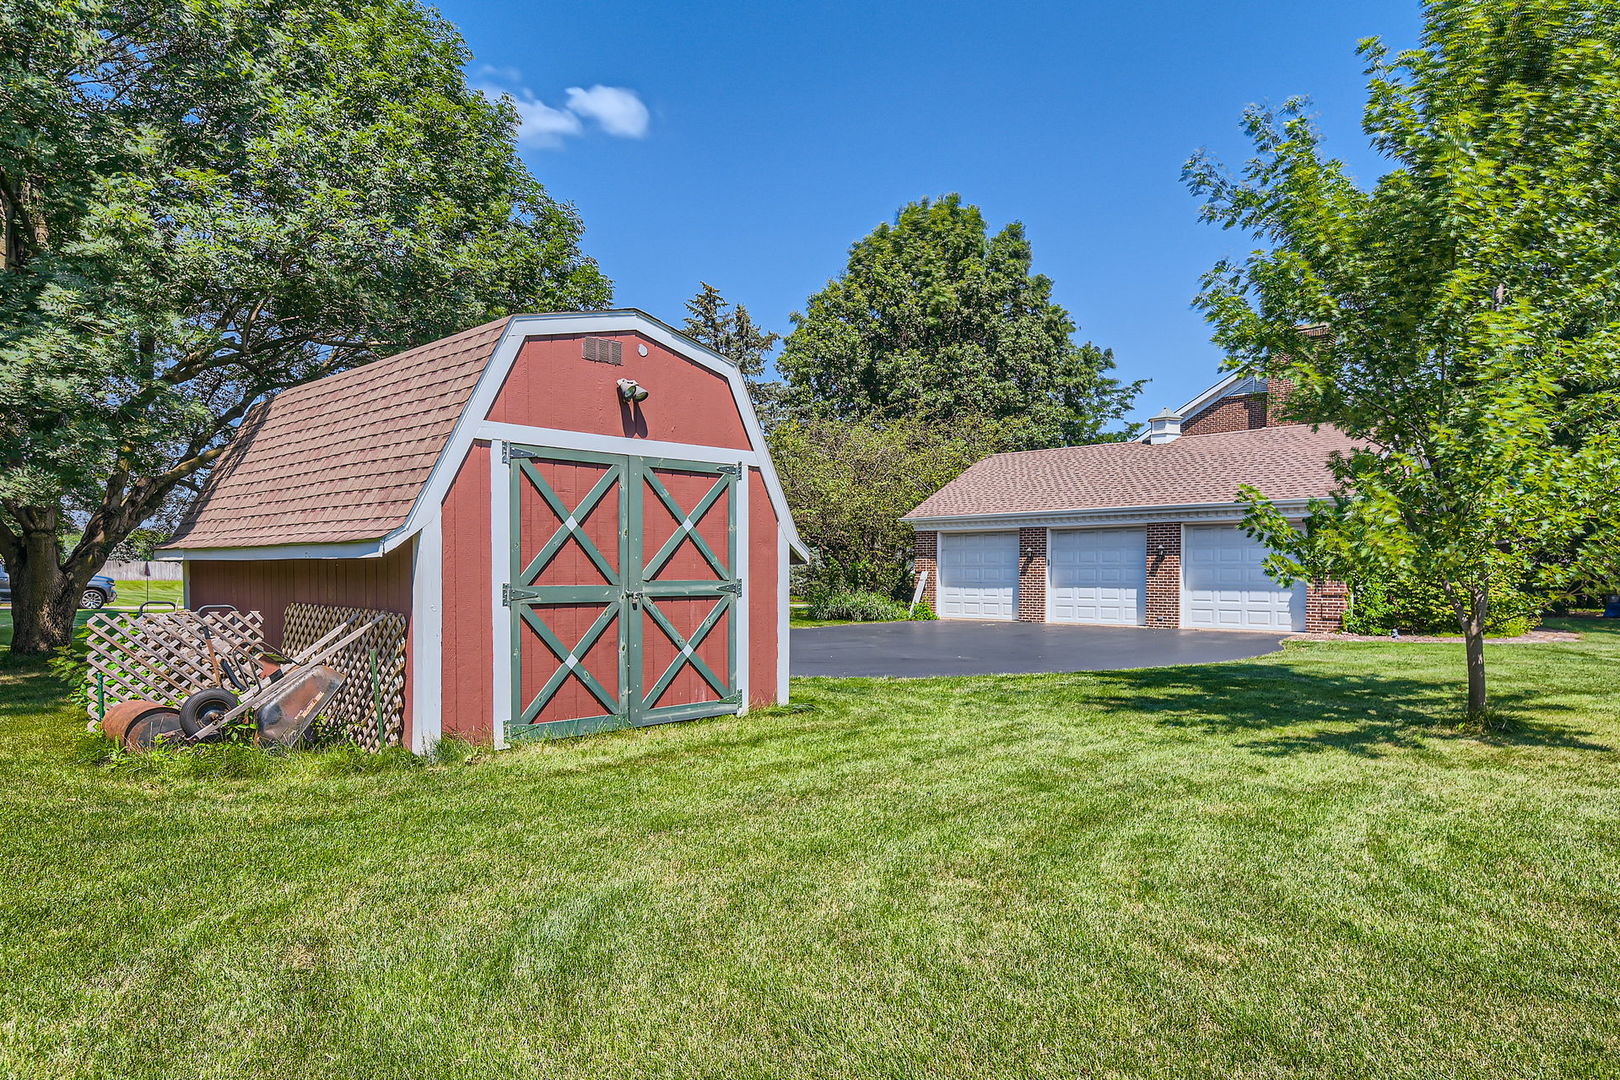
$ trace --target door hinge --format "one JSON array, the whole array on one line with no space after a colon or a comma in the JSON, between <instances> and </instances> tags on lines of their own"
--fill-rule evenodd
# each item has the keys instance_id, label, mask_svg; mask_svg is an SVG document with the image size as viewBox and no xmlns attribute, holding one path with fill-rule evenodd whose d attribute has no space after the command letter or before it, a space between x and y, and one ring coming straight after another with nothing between
<instances>
[{"instance_id":1,"label":"door hinge","mask_svg":"<svg viewBox=\"0 0 1620 1080\"><path fill-rule=\"evenodd\" d=\"M736 478L740 478L742 474L743 465L736 463L719 465L716 472Z\"/></svg>"},{"instance_id":2,"label":"door hinge","mask_svg":"<svg viewBox=\"0 0 1620 1080\"><path fill-rule=\"evenodd\" d=\"M542 456L540 452L522 447L503 441L502 446L502 463L509 463L515 459L535 459Z\"/></svg>"},{"instance_id":3,"label":"door hinge","mask_svg":"<svg viewBox=\"0 0 1620 1080\"><path fill-rule=\"evenodd\" d=\"M531 587L513 586L507 582L502 584L502 601L504 606L510 606L515 602L527 601L538 599L542 595L540 589Z\"/></svg>"},{"instance_id":4,"label":"door hinge","mask_svg":"<svg viewBox=\"0 0 1620 1080\"><path fill-rule=\"evenodd\" d=\"M727 593L741 596L740 595L742 591L742 583L739 581L725 582L717 586L717 591L721 593Z\"/></svg>"}]
</instances>

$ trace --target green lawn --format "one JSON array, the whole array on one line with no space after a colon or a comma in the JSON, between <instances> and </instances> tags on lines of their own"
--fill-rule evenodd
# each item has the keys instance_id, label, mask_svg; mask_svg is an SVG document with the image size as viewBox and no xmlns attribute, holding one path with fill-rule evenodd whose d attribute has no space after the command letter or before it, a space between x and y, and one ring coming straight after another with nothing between
<instances>
[{"instance_id":1,"label":"green lawn","mask_svg":"<svg viewBox=\"0 0 1620 1080\"><path fill-rule=\"evenodd\" d=\"M114 582L119 597L115 602L115 606L121 608L125 607L134 608L146 601L166 601L178 604L182 601L182 583L178 581L155 581L147 579L138 580L121 580Z\"/></svg>"},{"instance_id":2,"label":"green lawn","mask_svg":"<svg viewBox=\"0 0 1620 1080\"><path fill-rule=\"evenodd\" d=\"M1452 729L1459 646L1299 642L1261 661L1142 672L917 681L799 681L793 710L538 746L431 766L329 753L274 760L249 751L104 766L89 762L76 717L32 666L0 665L0 1076L36 1078L957 1077L1533 1077L1614 1075L1620 1058L1620 629L1592 622L1580 643L1489 647L1499 700L1521 718L1511 735L1481 739Z\"/></svg>"}]
</instances>

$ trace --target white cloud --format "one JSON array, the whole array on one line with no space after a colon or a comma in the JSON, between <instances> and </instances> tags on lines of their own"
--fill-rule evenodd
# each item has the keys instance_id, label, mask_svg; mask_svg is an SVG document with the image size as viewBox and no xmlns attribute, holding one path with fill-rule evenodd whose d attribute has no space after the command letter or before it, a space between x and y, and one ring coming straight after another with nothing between
<instances>
[{"instance_id":1,"label":"white cloud","mask_svg":"<svg viewBox=\"0 0 1620 1080\"><path fill-rule=\"evenodd\" d=\"M648 109L633 89L597 85L588 88L568 87L566 103L560 108L548 105L521 83L521 74L513 69L486 66L478 70L474 86L493 101L504 96L511 99L519 118L518 140L524 145L537 148L555 148L561 146L566 138L583 134L586 120L593 121L605 134L625 138L644 138L648 132L650 117Z\"/></svg>"},{"instance_id":2,"label":"white cloud","mask_svg":"<svg viewBox=\"0 0 1620 1080\"><path fill-rule=\"evenodd\" d=\"M635 91L627 88L606 86L598 84L588 89L573 86L567 90L567 108L575 114L595 120L606 133L620 137L641 138L647 134L649 125L649 111Z\"/></svg>"}]
</instances>

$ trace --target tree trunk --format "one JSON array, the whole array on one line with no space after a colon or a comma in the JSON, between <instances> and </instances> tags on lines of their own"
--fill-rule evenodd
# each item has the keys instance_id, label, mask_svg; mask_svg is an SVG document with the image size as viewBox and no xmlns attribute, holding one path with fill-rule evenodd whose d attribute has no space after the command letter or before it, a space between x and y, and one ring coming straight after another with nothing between
<instances>
[{"instance_id":1,"label":"tree trunk","mask_svg":"<svg viewBox=\"0 0 1620 1080\"><path fill-rule=\"evenodd\" d=\"M11 578L13 633L11 649L14 654L31 655L49 653L72 640L75 616L85 587L95 568L84 564L63 569L60 562L60 544L54 528L25 530L17 551L7 568Z\"/></svg>"},{"instance_id":2,"label":"tree trunk","mask_svg":"<svg viewBox=\"0 0 1620 1080\"><path fill-rule=\"evenodd\" d=\"M1471 722L1482 722L1486 717L1488 702L1484 648L1488 606L1488 593L1483 589L1469 591L1467 595L1456 601L1459 621L1464 637L1467 678L1467 694L1466 717Z\"/></svg>"}]
</instances>

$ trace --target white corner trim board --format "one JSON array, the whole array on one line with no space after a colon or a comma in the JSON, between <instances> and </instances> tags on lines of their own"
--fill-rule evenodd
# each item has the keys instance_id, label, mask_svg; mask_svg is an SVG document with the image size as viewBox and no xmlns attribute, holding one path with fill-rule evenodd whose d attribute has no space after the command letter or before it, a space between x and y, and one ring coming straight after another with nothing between
<instances>
[{"instance_id":1,"label":"white corner trim board","mask_svg":"<svg viewBox=\"0 0 1620 1080\"><path fill-rule=\"evenodd\" d=\"M510 471L503 459L503 442L495 441L489 446L491 574L492 678L493 682L492 739L495 749L507 747L507 729L512 713L511 651L512 643L512 617L503 600L502 584L511 581L511 492Z\"/></svg>"},{"instance_id":2,"label":"white corner trim board","mask_svg":"<svg viewBox=\"0 0 1620 1080\"><path fill-rule=\"evenodd\" d=\"M412 610L410 631L412 636L411 751L417 754L430 753L439 742L442 732L443 594L442 580L443 554L441 516L435 513L424 525L416 541L413 562Z\"/></svg>"},{"instance_id":3,"label":"white corner trim board","mask_svg":"<svg viewBox=\"0 0 1620 1080\"><path fill-rule=\"evenodd\" d=\"M735 487L736 497L735 510L737 525L735 532L736 554L732 569L742 587L733 604L733 626L735 635L734 660L737 688L740 695L739 716L750 709L750 612L752 593L749 569L752 532L749 503L752 472L749 461L740 461L740 478Z\"/></svg>"},{"instance_id":4,"label":"white corner trim board","mask_svg":"<svg viewBox=\"0 0 1620 1080\"><path fill-rule=\"evenodd\" d=\"M788 549L788 539L786 529L778 526L777 634L777 673L776 700L778 704L787 704L789 699L790 647L790 591Z\"/></svg>"}]
</instances>

